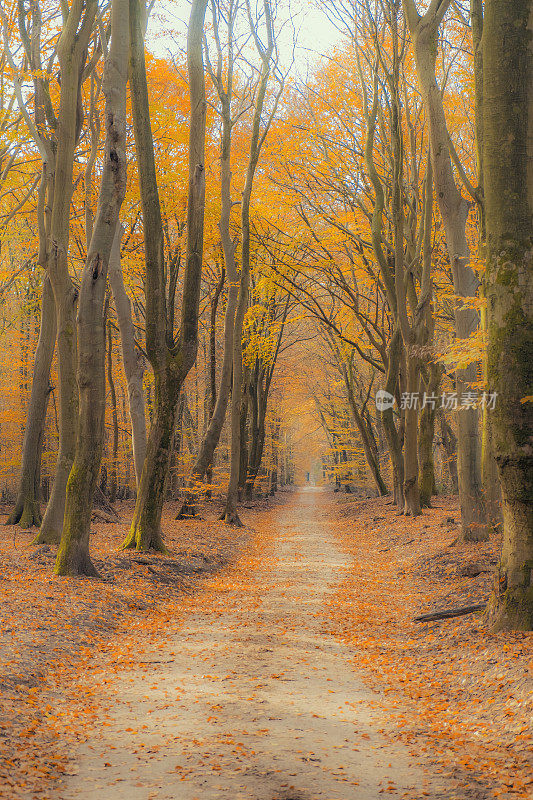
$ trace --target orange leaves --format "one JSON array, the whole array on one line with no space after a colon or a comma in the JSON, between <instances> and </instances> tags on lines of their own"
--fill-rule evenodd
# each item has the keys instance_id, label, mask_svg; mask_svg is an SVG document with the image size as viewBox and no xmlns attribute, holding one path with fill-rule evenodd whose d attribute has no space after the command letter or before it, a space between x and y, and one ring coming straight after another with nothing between
<instances>
[{"instance_id":1,"label":"orange leaves","mask_svg":"<svg viewBox=\"0 0 533 800\"><path fill-rule=\"evenodd\" d=\"M353 569L329 604L336 635L353 648L354 664L364 679L385 692L394 728L390 735L396 735L443 766L453 769L454 784L449 787L450 797L457 783L470 781L470 775L486 783L493 797L526 798L529 787L527 754L532 742L528 719L532 709L524 678L531 652L530 634L489 634L474 617L416 627L411 618L423 608L461 605L460 597L484 598L490 590L491 574L468 580L458 575L458 567L467 559L495 560L499 545L495 539L488 545L475 545L475 554L466 546L448 547L453 534L445 520L454 509L450 498L438 497L438 508L427 510L419 519L400 522L386 501L368 501L357 506L357 517L345 511L346 521L338 535L340 543L353 557ZM385 518L382 526L375 523L375 513Z\"/></svg>"}]
</instances>

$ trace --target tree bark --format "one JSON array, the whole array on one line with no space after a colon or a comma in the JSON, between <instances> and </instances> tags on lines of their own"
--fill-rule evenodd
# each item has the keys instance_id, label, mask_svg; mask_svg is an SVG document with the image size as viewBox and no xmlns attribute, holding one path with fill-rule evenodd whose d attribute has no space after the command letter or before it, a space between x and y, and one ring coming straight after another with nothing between
<instances>
[{"instance_id":1,"label":"tree bark","mask_svg":"<svg viewBox=\"0 0 533 800\"><path fill-rule=\"evenodd\" d=\"M420 504L422 508L431 508L431 498L435 491L435 481L433 449L436 409L434 403L426 403L420 414L418 438ZM441 367L436 362L427 366L429 375L425 390L427 395L432 397L437 395L440 383Z\"/></svg>"},{"instance_id":2,"label":"tree bark","mask_svg":"<svg viewBox=\"0 0 533 800\"><path fill-rule=\"evenodd\" d=\"M113 375L113 368L112 349L113 345L112 326L108 321L108 341L107 364L107 379L109 387L111 403L112 421L112 432L113 436L112 445L112 456L109 480L109 500L111 504L115 502L117 494L118 477L117 475L118 453L118 445L119 435L118 424L117 401L115 385Z\"/></svg>"},{"instance_id":3,"label":"tree bark","mask_svg":"<svg viewBox=\"0 0 533 800\"><path fill-rule=\"evenodd\" d=\"M56 340L56 316L54 298L49 278L45 276L43 284L40 331L35 356L32 387L24 434L20 483L15 507L7 520L7 525L19 524L23 529L41 525L40 500L40 482L42 449L47 406L51 389L50 380L50 372Z\"/></svg>"},{"instance_id":4,"label":"tree bark","mask_svg":"<svg viewBox=\"0 0 533 800\"><path fill-rule=\"evenodd\" d=\"M457 439L442 410L440 417L441 435L442 445L447 457L446 461L450 477L453 494L457 494L459 489L457 463Z\"/></svg>"},{"instance_id":5,"label":"tree bark","mask_svg":"<svg viewBox=\"0 0 533 800\"><path fill-rule=\"evenodd\" d=\"M250 211L253 183L261 149L268 127L261 133L261 123L267 88L271 70L271 61L274 50L272 12L269 0L264 0L265 21L267 32L267 46L263 48L251 21L253 34L262 64L253 117L250 151L241 208L241 232L242 236L241 257L241 270L234 328L233 351L233 373L231 407L231 454L230 473L224 517L227 524L242 526L237 510L240 472L240 438L241 426L240 422L243 369L242 336L244 319L248 305L250 278Z\"/></svg>"},{"instance_id":6,"label":"tree bark","mask_svg":"<svg viewBox=\"0 0 533 800\"><path fill-rule=\"evenodd\" d=\"M215 410L217 397L216 368L217 357L216 348L217 343L216 330L217 312L220 298L224 287L225 279L225 265L221 270L220 278L216 286L214 294L211 302L209 336L209 383L207 389L208 396L206 405L208 409L207 425L202 438L205 438L209 424ZM207 499L212 497L213 470L214 464L214 452L205 473L208 486L205 493Z\"/></svg>"},{"instance_id":7,"label":"tree bark","mask_svg":"<svg viewBox=\"0 0 533 800\"><path fill-rule=\"evenodd\" d=\"M144 392L143 388L144 358L136 345L135 338L135 330L131 310L131 301L125 289L120 259L120 244L123 233L123 227L119 224L116 231L109 262L109 281L114 298L118 324L120 332L123 368L126 377L128 393L128 405L132 431L132 446L137 490L140 482L146 451L146 422Z\"/></svg>"},{"instance_id":8,"label":"tree bark","mask_svg":"<svg viewBox=\"0 0 533 800\"><path fill-rule=\"evenodd\" d=\"M484 179L486 204L487 254L485 289L488 302L488 349L487 370L490 389L497 392L496 405L489 418L502 489L504 524L499 586L492 600L492 616L495 629L533 630L533 407L530 396L533 383L533 174L530 167L533 162L533 4L531 0L486 0L483 35Z\"/></svg>"},{"instance_id":9,"label":"tree bark","mask_svg":"<svg viewBox=\"0 0 533 800\"><path fill-rule=\"evenodd\" d=\"M143 15L140 0L130 0L130 77L134 130L139 172L145 242L146 280L146 336L147 354L154 372L155 384L155 406L131 529L122 546L126 548L135 547L139 550L153 549L165 552L160 526L172 443L181 387L196 358L198 343L198 320L202 266L205 193L205 146L206 102L202 42L207 0L192 0L187 39L187 56L191 112L189 130L189 183L187 217L187 251L183 285L180 332L178 342L174 340L173 315L167 312L165 294L164 240L150 117L143 34Z\"/></svg>"},{"instance_id":10,"label":"tree bark","mask_svg":"<svg viewBox=\"0 0 533 800\"><path fill-rule=\"evenodd\" d=\"M381 419L391 460L394 486L394 501L400 513L403 513L405 504L404 491L404 466L401 440L395 425L393 407L381 411ZM396 393L403 344L400 330L395 327L389 347L387 376L384 388L387 393L394 397Z\"/></svg>"},{"instance_id":11,"label":"tree bark","mask_svg":"<svg viewBox=\"0 0 533 800\"><path fill-rule=\"evenodd\" d=\"M77 425L75 459L68 479L63 530L55 570L58 575L98 575L89 555L89 538L92 507L103 451L105 411L105 302L108 263L126 187L127 158L126 153L126 95L129 33L128 16L128 0L112 0L112 39L104 67L103 88L106 101L104 114L106 135L104 163L95 221L81 282L78 315L78 382L80 407Z\"/></svg>"},{"instance_id":12,"label":"tree bark","mask_svg":"<svg viewBox=\"0 0 533 800\"><path fill-rule=\"evenodd\" d=\"M455 291L457 295L464 298L475 297L479 283L476 275L469 263L470 253L466 235L468 204L458 189L454 177L449 144L449 135L445 117L442 94L436 80L436 65L439 26L452 0L431 4L424 16L419 15L414 0L403 0L404 9L413 44L418 80L428 120L434 178L439 208L443 220ZM459 499L461 507L462 537L464 541L479 541L489 538L481 476L481 446L478 408L458 410ZM457 303L455 311L455 331L457 339L466 339L479 327L479 317L476 310ZM477 381L476 365L456 370L457 390L459 397Z\"/></svg>"},{"instance_id":13,"label":"tree bark","mask_svg":"<svg viewBox=\"0 0 533 800\"><path fill-rule=\"evenodd\" d=\"M274 496L278 489L279 452L279 448L281 424L281 420L277 418L273 426L272 437L272 468L270 478L269 496Z\"/></svg>"},{"instance_id":14,"label":"tree bark","mask_svg":"<svg viewBox=\"0 0 533 800\"><path fill-rule=\"evenodd\" d=\"M224 351L219 390L206 433L203 439L188 483L193 486L202 480L208 468L212 464L214 453L219 442L227 411L231 391L235 327L235 318L239 289L239 284L235 259L236 241L232 240L230 229L230 221L232 204L231 187L231 147L233 122L231 118L232 72L229 72L227 88L223 87L221 80L212 75L215 80L221 103L222 128L220 169L221 211L219 229L224 256L224 261L228 282L228 293L224 324ZM189 518L196 515L193 495L188 493L177 518Z\"/></svg>"},{"instance_id":15,"label":"tree bark","mask_svg":"<svg viewBox=\"0 0 533 800\"><path fill-rule=\"evenodd\" d=\"M81 86L89 39L92 32L97 8L97 0L76 0L72 5L63 26L58 45L61 85L57 133L57 146L47 268L54 294L57 319L57 336L60 413L59 418L60 440L53 487L42 524L39 540L59 542L63 526L67 482L75 457L78 408L76 323L75 319L78 296L69 273L68 258L70 215L70 205L73 188L72 180L75 149L79 135L82 110Z\"/></svg>"}]
</instances>

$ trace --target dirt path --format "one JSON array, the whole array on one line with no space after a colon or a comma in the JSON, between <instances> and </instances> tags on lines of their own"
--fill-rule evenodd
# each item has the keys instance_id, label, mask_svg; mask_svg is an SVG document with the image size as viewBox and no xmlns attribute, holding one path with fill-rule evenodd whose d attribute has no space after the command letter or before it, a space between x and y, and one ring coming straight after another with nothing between
<instances>
[{"instance_id":1,"label":"dirt path","mask_svg":"<svg viewBox=\"0 0 533 800\"><path fill-rule=\"evenodd\" d=\"M223 616L194 613L175 645L158 651L156 671L125 673L103 726L77 756L78 774L67 778L57 797L63 800L119 800L225 800L376 800L382 793L420 798L444 796L443 787L430 779L407 751L381 736L384 723L375 708L377 698L357 680L343 647L325 629L321 612L325 598L343 574L346 557L338 551L320 521L320 490L303 490L276 513L279 533L272 554L251 586L235 586Z\"/></svg>"}]
</instances>

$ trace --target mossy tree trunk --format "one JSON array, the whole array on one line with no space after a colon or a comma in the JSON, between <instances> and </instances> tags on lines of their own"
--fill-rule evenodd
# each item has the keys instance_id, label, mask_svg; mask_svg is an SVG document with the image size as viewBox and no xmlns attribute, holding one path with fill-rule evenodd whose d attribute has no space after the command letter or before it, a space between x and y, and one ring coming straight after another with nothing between
<instances>
[{"instance_id":1,"label":"mossy tree trunk","mask_svg":"<svg viewBox=\"0 0 533 800\"><path fill-rule=\"evenodd\" d=\"M207 0L192 0L187 39L187 58L191 109L189 131L189 182L187 216L187 251L184 275L179 338L174 338L174 297L167 294L162 216L157 181L148 94L143 30L146 10L144 0L130 0L130 81L135 141L138 165L145 240L146 349L155 377L155 404L132 524L123 548L152 549L165 552L161 531L161 520L176 417L182 385L196 358L198 343L198 319L202 268L205 194L205 148L206 102L202 43Z\"/></svg>"},{"instance_id":2,"label":"mossy tree trunk","mask_svg":"<svg viewBox=\"0 0 533 800\"><path fill-rule=\"evenodd\" d=\"M61 80L57 135L57 149L55 163L55 177L47 268L54 294L57 318L57 338L60 412L59 417L60 440L53 487L41 527L39 541L60 542L63 525L67 481L75 458L78 411L76 316L78 293L69 274L68 254L74 156L83 118L81 90L89 40L93 30L97 8L97 0L76 0L71 6L64 22L58 45L58 56Z\"/></svg>"},{"instance_id":3,"label":"mossy tree trunk","mask_svg":"<svg viewBox=\"0 0 533 800\"><path fill-rule=\"evenodd\" d=\"M118 222L120 209L126 192L126 95L129 42L128 7L129 0L113 0L111 15L112 38L104 68L103 89L106 100L104 116L106 134L103 169L95 221L81 282L78 315L78 380L80 407L78 419L75 458L67 483L64 521L60 547L58 552L55 571L60 575L96 575L97 571L91 561L89 551L90 523L94 494L100 469L104 437L105 405L105 303L108 264Z\"/></svg>"},{"instance_id":4,"label":"mossy tree trunk","mask_svg":"<svg viewBox=\"0 0 533 800\"><path fill-rule=\"evenodd\" d=\"M493 619L495 628L533 630L533 405L531 401L533 381L533 173L531 167L533 158L533 0L486 0L483 32L484 182L486 203L487 255L485 290L488 302L488 357L487 370L490 389L497 393L495 409L491 412L490 420L494 449L502 487L504 525L499 585L493 603Z\"/></svg>"}]
</instances>

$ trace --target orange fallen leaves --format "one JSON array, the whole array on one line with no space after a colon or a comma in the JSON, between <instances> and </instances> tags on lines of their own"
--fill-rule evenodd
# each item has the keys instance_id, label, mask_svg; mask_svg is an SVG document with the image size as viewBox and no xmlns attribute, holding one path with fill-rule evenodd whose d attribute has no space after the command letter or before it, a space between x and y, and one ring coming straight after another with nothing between
<instances>
[{"instance_id":1,"label":"orange fallen leaves","mask_svg":"<svg viewBox=\"0 0 533 800\"><path fill-rule=\"evenodd\" d=\"M387 733L405 740L418 755L421 750L451 774L458 785L467 784L473 772L495 797L530 798L532 732L530 726L532 707L529 674L533 640L529 633L488 633L479 617L473 616L421 625L412 622L417 613L444 606L465 605L472 596L480 603L489 595L491 579L489 574L473 579L458 576L457 562L494 558L500 547L495 538L489 545L448 547L457 532L444 522L451 512L459 516L453 499L438 497L437 506L413 521L397 517L388 499L355 503L356 512L343 510L344 524L341 528L337 520L331 529L341 547L352 556L352 566L329 601L329 615L335 635L350 646L354 654L354 666L363 679L386 693L383 704L395 729ZM340 515L338 501L332 503L330 518ZM377 513L386 520L379 527L372 523Z\"/></svg>"}]
</instances>

